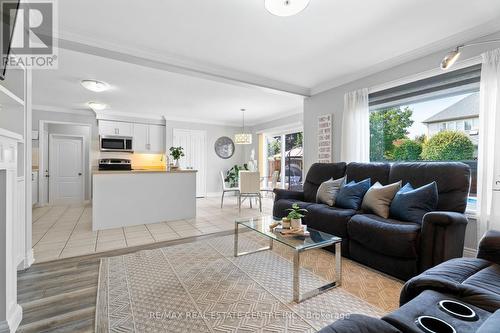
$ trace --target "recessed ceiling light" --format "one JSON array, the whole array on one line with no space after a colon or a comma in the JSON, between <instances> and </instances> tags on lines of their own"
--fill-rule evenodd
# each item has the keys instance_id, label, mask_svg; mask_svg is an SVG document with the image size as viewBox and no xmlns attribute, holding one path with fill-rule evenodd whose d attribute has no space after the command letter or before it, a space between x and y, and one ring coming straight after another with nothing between
<instances>
[{"instance_id":1,"label":"recessed ceiling light","mask_svg":"<svg viewBox=\"0 0 500 333\"><path fill-rule=\"evenodd\" d=\"M82 86L87 89L94 92L101 92L105 91L109 89L109 84L106 83L106 82L94 80L82 80L81 83Z\"/></svg>"},{"instance_id":2,"label":"recessed ceiling light","mask_svg":"<svg viewBox=\"0 0 500 333\"><path fill-rule=\"evenodd\" d=\"M88 102L88 106L94 111L101 111L107 108L107 105L103 103L95 102Z\"/></svg>"},{"instance_id":3,"label":"recessed ceiling light","mask_svg":"<svg viewBox=\"0 0 500 333\"><path fill-rule=\"evenodd\" d=\"M284 17L289 16L295 15L304 10L309 4L310 0L265 0L265 7L271 14Z\"/></svg>"}]
</instances>

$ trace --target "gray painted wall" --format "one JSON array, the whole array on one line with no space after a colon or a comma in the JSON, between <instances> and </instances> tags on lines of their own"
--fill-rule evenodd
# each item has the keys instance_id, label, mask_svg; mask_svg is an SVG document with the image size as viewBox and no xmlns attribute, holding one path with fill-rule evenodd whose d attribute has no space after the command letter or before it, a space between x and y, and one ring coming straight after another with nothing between
<instances>
[{"instance_id":1,"label":"gray painted wall","mask_svg":"<svg viewBox=\"0 0 500 333\"><path fill-rule=\"evenodd\" d=\"M304 104L304 136L305 144L304 155L305 169L307 170L317 159L317 117L324 114L333 114L334 118L333 135L333 157L334 161L339 161L340 157L340 145L342 126L342 117L344 105L344 94L351 91L363 88L368 88L383 84L438 68L443 57L450 49L446 49L441 51L392 68L334 88L307 98ZM486 44L470 47L464 49L460 59L461 61L475 57L486 51L500 47L498 44ZM467 229L465 246L471 248L477 248L476 225L476 221L472 220ZM484 38L489 39L500 38L500 31Z\"/></svg>"}]
</instances>

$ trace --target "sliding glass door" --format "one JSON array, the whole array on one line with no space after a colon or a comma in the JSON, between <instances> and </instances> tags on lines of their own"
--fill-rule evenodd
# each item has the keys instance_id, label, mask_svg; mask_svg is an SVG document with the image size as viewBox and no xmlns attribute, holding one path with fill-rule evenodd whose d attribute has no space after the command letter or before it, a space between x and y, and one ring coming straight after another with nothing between
<instances>
[{"instance_id":1,"label":"sliding glass door","mask_svg":"<svg viewBox=\"0 0 500 333\"><path fill-rule=\"evenodd\" d=\"M303 133L298 131L297 132L275 135L277 134L265 134L265 142L266 148L264 151L266 156L262 157L266 160L265 167L265 177L268 187L273 187L296 190L302 189L303 173Z\"/></svg>"}]
</instances>

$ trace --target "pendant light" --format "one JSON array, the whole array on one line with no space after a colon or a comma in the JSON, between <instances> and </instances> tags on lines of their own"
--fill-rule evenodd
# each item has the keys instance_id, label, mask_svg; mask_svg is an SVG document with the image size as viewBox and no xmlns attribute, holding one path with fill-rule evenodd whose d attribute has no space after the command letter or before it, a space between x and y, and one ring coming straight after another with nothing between
<instances>
[{"instance_id":1,"label":"pendant light","mask_svg":"<svg viewBox=\"0 0 500 333\"><path fill-rule=\"evenodd\" d=\"M245 116L244 118L245 109L241 109L242 115L242 132L240 133L235 134L235 144L240 144L245 145L252 144L252 134L250 133L246 133L245 130Z\"/></svg>"}]
</instances>

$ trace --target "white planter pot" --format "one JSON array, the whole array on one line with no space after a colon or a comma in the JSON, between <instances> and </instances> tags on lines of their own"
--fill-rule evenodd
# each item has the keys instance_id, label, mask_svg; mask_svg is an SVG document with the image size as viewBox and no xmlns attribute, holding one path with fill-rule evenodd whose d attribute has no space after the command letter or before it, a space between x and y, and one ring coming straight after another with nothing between
<instances>
[{"instance_id":1,"label":"white planter pot","mask_svg":"<svg viewBox=\"0 0 500 333\"><path fill-rule=\"evenodd\" d=\"M301 227L302 223L301 224L301 220L300 218L298 219L291 219L291 226L293 229L297 229Z\"/></svg>"}]
</instances>

